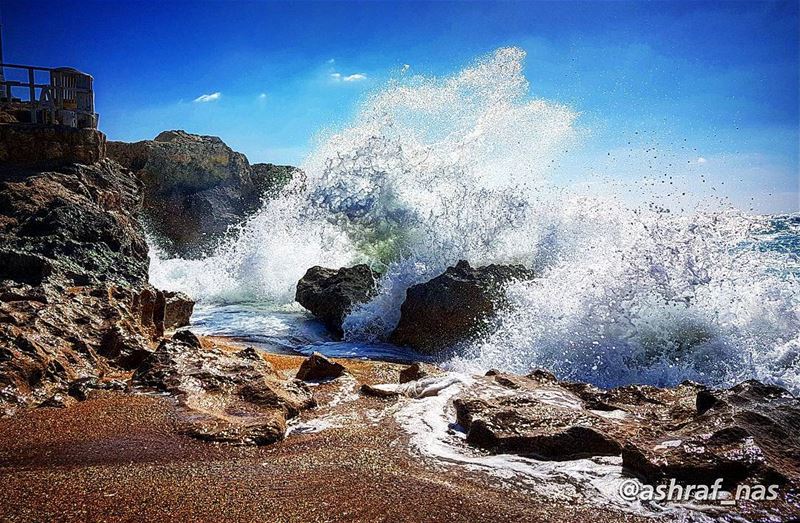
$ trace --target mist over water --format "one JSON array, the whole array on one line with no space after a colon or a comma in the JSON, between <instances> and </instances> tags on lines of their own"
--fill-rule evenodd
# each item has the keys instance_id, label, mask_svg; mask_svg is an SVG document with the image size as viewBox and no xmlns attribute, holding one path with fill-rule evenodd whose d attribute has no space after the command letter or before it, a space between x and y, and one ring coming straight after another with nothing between
<instances>
[{"instance_id":1,"label":"mist over water","mask_svg":"<svg viewBox=\"0 0 800 523\"><path fill-rule=\"evenodd\" d=\"M255 302L277 309L293 308L295 282L313 265L337 267L366 262L384 273L377 298L352 312L344 324L346 339L365 343L381 341L395 327L406 288L435 276L462 258L477 266L489 263L522 263L534 269L539 277L535 282L514 282L507 289L508 306L480 338L464 346L446 363L454 369L471 371L495 368L521 372L544 366L562 377L608 386L636 382L666 385L690 379L712 384L726 384L752 377L783 384L797 391L800 384L800 287L796 221L786 217L788 243L780 248L766 248L773 220L729 210L678 215L664 211L661 204L629 208L616 199L581 196L548 181L553 165L579 138L575 111L558 103L532 98L522 70L523 50L505 47L448 78L398 78L365 100L354 122L321 142L302 165L308 179L294 181L283 196L270 201L212 256L202 260L165 259L155 253L150 278L159 287L186 291L205 305Z\"/></svg>"}]
</instances>

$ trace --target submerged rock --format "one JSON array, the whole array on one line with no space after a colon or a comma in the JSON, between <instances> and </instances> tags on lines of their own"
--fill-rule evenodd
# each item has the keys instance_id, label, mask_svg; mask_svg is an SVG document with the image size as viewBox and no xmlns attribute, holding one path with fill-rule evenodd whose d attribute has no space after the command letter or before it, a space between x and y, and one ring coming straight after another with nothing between
<instances>
[{"instance_id":1,"label":"submerged rock","mask_svg":"<svg viewBox=\"0 0 800 523\"><path fill-rule=\"evenodd\" d=\"M259 209L262 198L274 195L289 182L297 171L295 167L266 164L250 165L244 155L234 151L217 137L196 135L180 131L164 131L154 139L134 143L108 142L108 156L137 173L144 184L145 215L149 224L162 241L162 247L171 255L191 256L206 254L227 231L230 226L238 223Z\"/></svg>"},{"instance_id":2,"label":"submerged rock","mask_svg":"<svg viewBox=\"0 0 800 523\"><path fill-rule=\"evenodd\" d=\"M412 286L407 290L405 300L402 305L400 320L389 341L399 345L409 346L423 353L434 353L450 347L479 331L485 320L493 316L501 304L503 286L511 280L532 278L534 274L523 266L488 265L484 267L473 268L463 259L454 267L450 267L441 275L427 282Z\"/></svg>"},{"instance_id":3,"label":"submerged rock","mask_svg":"<svg viewBox=\"0 0 800 523\"><path fill-rule=\"evenodd\" d=\"M318 352L314 352L310 357L303 361L295 378L304 381L315 381L338 378L346 372L345 367L338 363L332 361L322 354Z\"/></svg>"},{"instance_id":4,"label":"submerged rock","mask_svg":"<svg viewBox=\"0 0 800 523\"><path fill-rule=\"evenodd\" d=\"M309 269L299 281L297 286L295 299L333 332L341 336L343 321L354 306L367 302L377 294L376 282L379 275L363 263L349 268L332 269L315 266Z\"/></svg>"},{"instance_id":5,"label":"submerged rock","mask_svg":"<svg viewBox=\"0 0 800 523\"><path fill-rule=\"evenodd\" d=\"M300 411L314 406L315 402L307 386L300 381L281 379L272 366L251 349L234 352L217 348L205 348L186 334L176 334L172 340L163 340L159 347L135 372L132 381L139 387L152 388L170 393L178 399L181 415L179 431L202 440L232 443L263 445L283 439L286 431L286 420L297 415Z\"/></svg>"}]
</instances>

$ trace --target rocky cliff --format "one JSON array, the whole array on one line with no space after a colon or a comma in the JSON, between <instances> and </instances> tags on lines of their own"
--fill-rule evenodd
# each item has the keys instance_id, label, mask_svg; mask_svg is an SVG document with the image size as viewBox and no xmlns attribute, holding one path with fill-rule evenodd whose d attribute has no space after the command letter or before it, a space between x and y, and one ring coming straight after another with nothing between
<instances>
[{"instance_id":1,"label":"rocky cliff","mask_svg":"<svg viewBox=\"0 0 800 523\"><path fill-rule=\"evenodd\" d=\"M118 371L135 368L153 349L152 344L163 335L167 302L163 293L148 284L148 249L138 217L142 204L142 186L133 173L110 160L98 160L104 153L105 137L100 132L10 124L0 126L0 151L8 152L0 166L0 344L0 415L11 413L20 407L36 405L64 391L65 395L76 380L89 379L98 382Z\"/></svg>"},{"instance_id":2,"label":"rocky cliff","mask_svg":"<svg viewBox=\"0 0 800 523\"><path fill-rule=\"evenodd\" d=\"M208 252L226 232L230 226L239 223L258 209L263 198L275 194L292 178L296 168L267 164L251 165L243 154L234 151L217 137L190 134L183 131L164 131L153 140L132 143L108 142L108 156L135 172L144 185L144 214L147 224L157 236L162 247L171 255L198 256Z\"/></svg>"}]
</instances>

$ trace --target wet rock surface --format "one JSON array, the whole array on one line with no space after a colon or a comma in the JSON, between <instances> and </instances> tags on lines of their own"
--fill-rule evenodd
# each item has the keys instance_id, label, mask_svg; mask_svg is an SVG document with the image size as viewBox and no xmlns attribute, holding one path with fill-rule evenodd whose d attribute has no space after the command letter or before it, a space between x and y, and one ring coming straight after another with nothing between
<instances>
[{"instance_id":1,"label":"wet rock surface","mask_svg":"<svg viewBox=\"0 0 800 523\"><path fill-rule=\"evenodd\" d=\"M468 443L495 453L512 453L543 459L559 460L608 455L621 455L624 469L646 482L657 483L674 478L679 482L709 485L721 477L726 487L742 483L797 484L800 476L800 441L796 429L800 424L800 401L784 390L754 381L747 381L729 389L715 390L688 382L670 389L639 385L605 390L582 383L561 382L547 372L537 371L525 377L490 370L485 377L479 378L455 398L456 420L466 432Z\"/></svg>"},{"instance_id":2,"label":"wet rock surface","mask_svg":"<svg viewBox=\"0 0 800 523\"><path fill-rule=\"evenodd\" d=\"M298 415L300 411L314 406L315 402L308 388L300 381L283 379L275 371L255 350L249 348L234 352L216 347L204 348L196 337L185 331L169 340L163 340L156 351L133 374L132 382L135 386L168 392L178 400L180 409L179 431L201 440L241 444L263 445L282 440L286 431L286 420Z\"/></svg>"},{"instance_id":3,"label":"wet rock surface","mask_svg":"<svg viewBox=\"0 0 800 523\"><path fill-rule=\"evenodd\" d=\"M297 284L295 299L333 332L338 335L342 335L342 324L345 318L354 306L368 301L377 294L376 283L379 275L366 265L361 264L349 268L331 269L318 266L310 268Z\"/></svg>"},{"instance_id":4,"label":"wet rock surface","mask_svg":"<svg viewBox=\"0 0 800 523\"><path fill-rule=\"evenodd\" d=\"M336 362L332 361L320 353L314 352L310 357L303 361L295 378L304 381L316 381L334 379L343 375L346 371L344 366Z\"/></svg>"},{"instance_id":5,"label":"wet rock surface","mask_svg":"<svg viewBox=\"0 0 800 523\"><path fill-rule=\"evenodd\" d=\"M648 481L657 482L670 477L687 482L711 483L718 478L723 478L727 486L744 482L759 482L765 484L782 484L800 478L800 436L796 430L800 425L800 402L783 389L768 386L756 381L747 381L726 390L702 391L697 396L713 395L717 399L713 406L696 410L670 409L671 419L656 425L656 434L643 436L635 435L629 439L622 453L623 465L629 470ZM691 397L684 400L691 405Z\"/></svg>"},{"instance_id":6,"label":"wet rock surface","mask_svg":"<svg viewBox=\"0 0 800 523\"><path fill-rule=\"evenodd\" d=\"M389 340L396 344L411 347L423 353L433 353L446 349L478 332L484 321L492 316L502 304L502 290L505 283L517 279L529 279L533 277L533 273L523 266L490 265L473 269L468 262L462 260L454 267L450 267L441 275L427 282L415 285L409 288L401 308L401 318Z\"/></svg>"},{"instance_id":7,"label":"wet rock surface","mask_svg":"<svg viewBox=\"0 0 800 523\"><path fill-rule=\"evenodd\" d=\"M399 384L407 383L429 377L437 373L437 369L431 365L416 362L401 371L399 375Z\"/></svg>"},{"instance_id":8,"label":"wet rock surface","mask_svg":"<svg viewBox=\"0 0 800 523\"><path fill-rule=\"evenodd\" d=\"M580 399L555 381L534 379L507 374L495 374L481 379L465 393L454 400L458 424L467 431L467 443L499 453L512 453L539 459L566 460L598 456L619 455L622 449L621 444L609 435L610 423L603 417L583 408Z\"/></svg>"},{"instance_id":9,"label":"wet rock surface","mask_svg":"<svg viewBox=\"0 0 800 523\"><path fill-rule=\"evenodd\" d=\"M145 218L162 241L162 246L170 255L199 256L208 252L227 231L230 226L238 223L258 209L263 198L274 195L289 182L297 171L294 167L263 164L251 166L244 155L234 151L217 137L196 135L177 130L161 132L155 139L132 143L108 142L108 156L137 173L144 184Z\"/></svg>"}]
</instances>

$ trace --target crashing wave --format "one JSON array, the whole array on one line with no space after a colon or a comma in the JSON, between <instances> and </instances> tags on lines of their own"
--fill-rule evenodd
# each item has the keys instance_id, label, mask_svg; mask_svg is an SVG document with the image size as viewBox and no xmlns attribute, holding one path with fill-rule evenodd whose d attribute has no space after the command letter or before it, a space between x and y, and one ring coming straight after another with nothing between
<instances>
[{"instance_id":1,"label":"crashing wave","mask_svg":"<svg viewBox=\"0 0 800 523\"><path fill-rule=\"evenodd\" d=\"M797 249L764 249L759 235L769 226L767 218L726 211L679 214L665 212L659 204L630 209L616 199L580 196L547 180L553 165L578 138L577 113L564 105L532 98L523 71L524 51L505 47L448 78L401 78L366 98L352 124L322 140L302 166L308 179L280 198L266 202L260 212L241 227L237 238L222 245L207 260L153 260L152 281L160 287L184 290L205 303L266 302L276 307L292 306L296 282L311 265L338 267L363 261L384 272L378 297L352 312L343 326L348 340L381 340L395 327L406 288L440 273L461 258L475 265L490 263L522 263L537 271L538 281L512 285L508 290L509 307L500 314L492 328L448 364L460 370L484 370L491 367L520 372L544 366L564 378L579 379L605 386L635 382L669 385L687 379L720 385L751 377L778 382L797 391L800 334L800 285Z\"/></svg>"}]
</instances>

